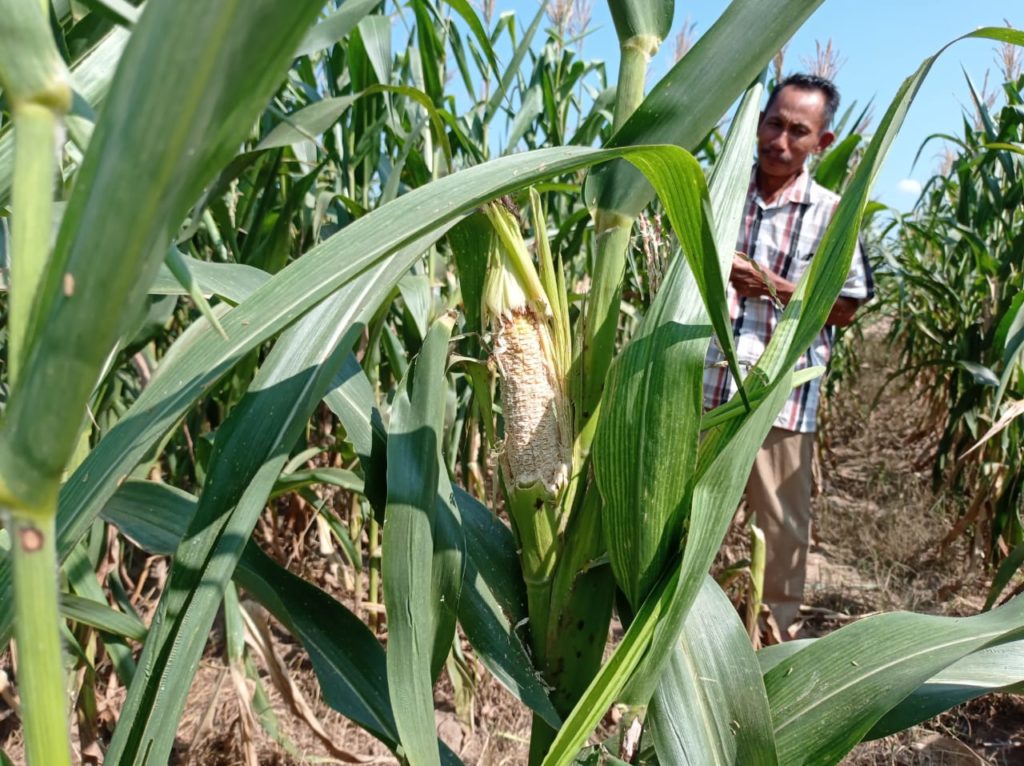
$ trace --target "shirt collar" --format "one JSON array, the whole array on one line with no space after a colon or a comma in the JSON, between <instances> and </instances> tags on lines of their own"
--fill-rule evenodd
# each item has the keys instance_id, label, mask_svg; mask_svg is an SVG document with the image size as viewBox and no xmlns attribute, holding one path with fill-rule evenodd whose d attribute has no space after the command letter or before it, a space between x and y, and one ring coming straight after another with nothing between
<instances>
[{"instance_id":1,"label":"shirt collar","mask_svg":"<svg viewBox=\"0 0 1024 766\"><path fill-rule=\"evenodd\" d=\"M802 168L801 172L792 182L782 189L779 195L773 203L769 204L764 201L756 187L756 175L757 167L756 162L752 169L750 183L747 193L753 195L758 205L763 209L767 209L781 206L785 204L801 204L806 205L812 203L811 194L811 180L809 172L806 166Z\"/></svg>"}]
</instances>

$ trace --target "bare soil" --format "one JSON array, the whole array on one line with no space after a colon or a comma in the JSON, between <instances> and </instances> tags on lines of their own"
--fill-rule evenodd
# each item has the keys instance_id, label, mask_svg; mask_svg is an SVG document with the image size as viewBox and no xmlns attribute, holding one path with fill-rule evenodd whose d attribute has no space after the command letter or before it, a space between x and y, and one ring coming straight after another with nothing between
<instances>
[{"instance_id":1,"label":"bare soil","mask_svg":"<svg viewBox=\"0 0 1024 766\"><path fill-rule=\"evenodd\" d=\"M963 536L944 548L940 546L964 500L933 492L926 461L932 445L914 390L892 386L873 408L871 404L889 371L879 332L870 329L850 346L856 374L844 373L822 414L815 530L801 635L819 636L872 612L902 609L949 615L976 614L982 606L990 577L979 542ZM323 703L306 652L278 625L253 605L254 626L264 626L271 641L258 649L257 630L251 631L250 656L268 700L272 724L261 724L252 697L254 682L226 664L223 626L215 626L188 702L171 763L210 766L358 762L388 764L398 763L385 748ZM858 746L843 763L849 766L913 765L1024 764L1024 696L994 695L961 706L936 719L896 736ZM445 671L435 691L439 736L470 766L501 766L525 763L530 726L529 712L484 671L463 641L466 661L455 685ZM279 508L258 531L273 552L294 571L318 584L369 621L380 610L367 596L366 575L355 575L324 541L302 505ZM82 763L102 763L102 750L124 698L106 659L97 664L97 743L75 743ZM16 690L0 677L0 748L17 764L24 763L17 715L11 705ZM729 537L724 562L745 557L745 536L738 527ZM137 590L147 612L155 602L155 585ZM12 658L8 651L0 668L13 678ZM611 710L604 726L613 730L620 712ZM290 550L282 550L281 539L294 540ZM383 622L377 632L386 640Z\"/></svg>"}]
</instances>

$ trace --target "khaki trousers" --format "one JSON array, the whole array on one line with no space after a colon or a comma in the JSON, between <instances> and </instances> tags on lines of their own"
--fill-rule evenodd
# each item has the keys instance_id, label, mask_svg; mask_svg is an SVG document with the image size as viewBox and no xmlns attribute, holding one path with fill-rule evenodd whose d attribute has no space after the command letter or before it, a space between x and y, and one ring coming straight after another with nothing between
<instances>
[{"instance_id":1,"label":"khaki trousers","mask_svg":"<svg viewBox=\"0 0 1024 766\"><path fill-rule=\"evenodd\" d=\"M763 599L769 606L781 630L785 631L798 617L804 589L811 522L810 502L812 483L812 465L815 434L794 432L774 427L769 433L756 458L746 488L748 513L756 513L755 523L764 531L766 542L766 566Z\"/></svg>"}]
</instances>

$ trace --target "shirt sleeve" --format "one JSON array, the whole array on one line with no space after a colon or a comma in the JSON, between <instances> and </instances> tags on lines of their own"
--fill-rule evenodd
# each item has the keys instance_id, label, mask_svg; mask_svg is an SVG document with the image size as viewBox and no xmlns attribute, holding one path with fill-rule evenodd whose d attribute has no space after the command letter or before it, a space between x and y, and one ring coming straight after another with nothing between
<instances>
[{"instance_id":1,"label":"shirt sleeve","mask_svg":"<svg viewBox=\"0 0 1024 766\"><path fill-rule=\"evenodd\" d=\"M859 236L858 238L848 277L840 292L840 296L866 301L874 297L874 285L872 271Z\"/></svg>"}]
</instances>

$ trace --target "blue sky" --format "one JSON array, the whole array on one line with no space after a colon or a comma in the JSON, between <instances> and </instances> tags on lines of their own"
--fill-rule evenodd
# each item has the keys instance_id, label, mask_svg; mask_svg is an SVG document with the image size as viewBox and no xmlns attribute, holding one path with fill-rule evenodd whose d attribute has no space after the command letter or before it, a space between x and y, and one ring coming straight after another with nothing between
<instances>
[{"instance_id":1,"label":"blue sky","mask_svg":"<svg viewBox=\"0 0 1024 766\"><path fill-rule=\"evenodd\" d=\"M787 72L803 68L801 60L814 58L816 41L826 42L830 37L844 62L836 79L841 91L844 107L856 101L861 107L874 97L876 118L884 112L902 80L945 43L980 26L1003 26L1005 18L1017 29L1024 28L1024 2L1008 0L826 0L792 39L784 57ZM925 182L937 168L942 145L935 141L926 148L916 166L911 167L919 147L927 136L936 132L960 133L961 115L971 100L963 72L967 72L979 89L987 70L991 70L990 89L999 85L995 42L965 39L941 55L921 89L875 185L874 195L886 204L906 210L917 200L910 181ZM671 66L675 35L687 19L694 23L697 36L707 31L728 4L725 0L677 0L672 33L651 65L651 84L665 74ZM605 0L592 0L592 34L584 40L582 53L585 58L605 58L612 83L617 69L617 43ZM514 10L521 24L527 23L538 7L537 0L497 1L497 11Z\"/></svg>"}]
</instances>

